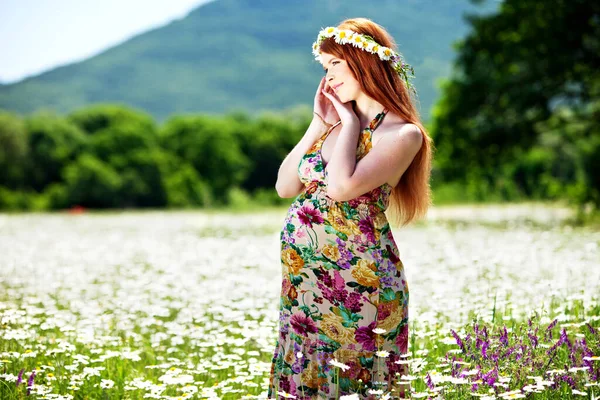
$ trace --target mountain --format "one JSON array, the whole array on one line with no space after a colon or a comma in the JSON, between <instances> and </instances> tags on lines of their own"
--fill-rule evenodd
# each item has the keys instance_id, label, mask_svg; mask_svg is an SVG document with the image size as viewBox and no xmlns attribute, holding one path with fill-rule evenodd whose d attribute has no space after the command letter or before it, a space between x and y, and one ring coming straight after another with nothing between
<instances>
[{"instance_id":1,"label":"mountain","mask_svg":"<svg viewBox=\"0 0 600 400\"><path fill-rule=\"evenodd\" d=\"M255 112L266 109L282 109L302 103L311 104L323 70L311 53L311 46L320 28L336 24L347 18L360 16L370 18L385 27L394 37L406 61L415 67L415 84L419 95L421 115L427 121L430 108L438 96L436 80L449 75L454 55L451 44L469 31L463 13L486 13L496 9L497 3L476 6L465 0L381 0L375 3L361 0L294 0L290 1L262 0L216 0L198 7L183 18L139 35L86 60L59 67L12 84L0 85L0 107L25 114L44 107L63 113L97 102L111 102L127 104L147 111L160 121L172 114L191 113L224 113L235 109Z\"/></svg>"}]
</instances>

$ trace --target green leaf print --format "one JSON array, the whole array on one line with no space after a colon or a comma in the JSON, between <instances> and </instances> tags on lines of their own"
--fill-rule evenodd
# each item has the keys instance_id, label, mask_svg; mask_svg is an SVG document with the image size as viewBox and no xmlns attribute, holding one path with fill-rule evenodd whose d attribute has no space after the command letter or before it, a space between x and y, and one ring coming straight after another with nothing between
<instances>
[{"instance_id":1,"label":"green leaf print","mask_svg":"<svg viewBox=\"0 0 600 400\"><path fill-rule=\"evenodd\" d=\"M359 320L364 318L361 315L352 313L349 309L342 305L341 304L338 310L334 309L334 313L335 313L342 317L343 319L342 325L349 328L354 327Z\"/></svg>"},{"instance_id":2,"label":"green leaf print","mask_svg":"<svg viewBox=\"0 0 600 400\"><path fill-rule=\"evenodd\" d=\"M348 262L352 265L355 266L358 262L358 261L362 259L361 257L355 256Z\"/></svg>"},{"instance_id":3,"label":"green leaf print","mask_svg":"<svg viewBox=\"0 0 600 400\"><path fill-rule=\"evenodd\" d=\"M368 357L360 356L359 359L362 366L366 368L372 368L374 359L373 357Z\"/></svg>"},{"instance_id":4,"label":"green leaf print","mask_svg":"<svg viewBox=\"0 0 600 400\"><path fill-rule=\"evenodd\" d=\"M299 247L301 252L301 256L305 262L306 263L313 263L316 261L315 250L313 246L304 245L300 245Z\"/></svg>"},{"instance_id":5,"label":"green leaf print","mask_svg":"<svg viewBox=\"0 0 600 400\"><path fill-rule=\"evenodd\" d=\"M328 261L324 261L323 263L322 261L322 266L323 266L325 270L330 270L335 269L339 270L341 269L337 266L338 265Z\"/></svg>"},{"instance_id":6,"label":"green leaf print","mask_svg":"<svg viewBox=\"0 0 600 400\"><path fill-rule=\"evenodd\" d=\"M326 335L321 333L318 337L319 337L319 341L320 340L328 346L325 347L320 349L323 351L327 351L326 352L332 353L340 347L342 346L337 342L331 339L327 336Z\"/></svg>"},{"instance_id":7,"label":"green leaf print","mask_svg":"<svg viewBox=\"0 0 600 400\"><path fill-rule=\"evenodd\" d=\"M294 286L298 286L299 285L303 282L303 278L301 276L297 276L297 275L290 274L290 278L291 282Z\"/></svg>"},{"instance_id":8,"label":"green leaf print","mask_svg":"<svg viewBox=\"0 0 600 400\"><path fill-rule=\"evenodd\" d=\"M386 302L388 302L392 301L396 299L396 292L391 288L385 288L382 293L381 295L383 300Z\"/></svg>"},{"instance_id":9,"label":"green leaf print","mask_svg":"<svg viewBox=\"0 0 600 400\"><path fill-rule=\"evenodd\" d=\"M346 217L351 218L352 216L357 215L357 213L356 209L352 207L349 203L345 202L343 202L341 207L343 212Z\"/></svg>"},{"instance_id":10,"label":"green leaf print","mask_svg":"<svg viewBox=\"0 0 600 400\"><path fill-rule=\"evenodd\" d=\"M300 345L302 345L303 341L302 337L292 332L290 334L290 339L293 340Z\"/></svg>"},{"instance_id":11,"label":"green leaf print","mask_svg":"<svg viewBox=\"0 0 600 400\"><path fill-rule=\"evenodd\" d=\"M292 234L295 230L295 225L291 223L287 223L286 225L286 229L289 234Z\"/></svg>"},{"instance_id":12,"label":"green leaf print","mask_svg":"<svg viewBox=\"0 0 600 400\"><path fill-rule=\"evenodd\" d=\"M289 365L286 363L282 370L283 375L290 375L294 374L294 373Z\"/></svg>"},{"instance_id":13,"label":"green leaf print","mask_svg":"<svg viewBox=\"0 0 600 400\"><path fill-rule=\"evenodd\" d=\"M347 235L343 233L338 231L330 225L325 225L325 230L327 233L334 234L341 238L343 240L348 240L348 236Z\"/></svg>"},{"instance_id":14,"label":"green leaf print","mask_svg":"<svg viewBox=\"0 0 600 400\"><path fill-rule=\"evenodd\" d=\"M304 312L307 316L310 315L310 311L309 307L305 305L302 305L298 308L303 311L304 311Z\"/></svg>"},{"instance_id":15,"label":"green leaf print","mask_svg":"<svg viewBox=\"0 0 600 400\"><path fill-rule=\"evenodd\" d=\"M345 377L341 377L339 381L340 383L340 390L344 391L345 392L349 391L351 388L351 381L349 378Z\"/></svg>"},{"instance_id":16,"label":"green leaf print","mask_svg":"<svg viewBox=\"0 0 600 400\"><path fill-rule=\"evenodd\" d=\"M390 229L390 228L389 224L386 223L380 230L382 236L385 236L388 232Z\"/></svg>"},{"instance_id":17,"label":"green leaf print","mask_svg":"<svg viewBox=\"0 0 600 400\"><path fill-rule=\"evenodd\" d=\"M322 163L316 163L315 167L314 165L314 170L318 172L320 172L324 170L323 165L322 167Z\"/></svg>"}]
</instances>

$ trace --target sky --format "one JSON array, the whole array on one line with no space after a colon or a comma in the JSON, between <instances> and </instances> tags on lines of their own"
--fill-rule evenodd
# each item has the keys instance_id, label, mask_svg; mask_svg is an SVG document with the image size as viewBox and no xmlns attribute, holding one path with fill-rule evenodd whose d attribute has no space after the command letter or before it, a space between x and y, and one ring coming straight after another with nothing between
<instances>
[{"instance_id":1,"label":"sky","mask_svg":"<svg viewBox=\"0 0 600 400\"><path fill-rule=\"evenodd\" d=\"M0 83L12 83L55 67L86 59L147 30L164 25L173 20L185 17L189 11L211 0L0 0Z\"/></svg>"}]
</instances>

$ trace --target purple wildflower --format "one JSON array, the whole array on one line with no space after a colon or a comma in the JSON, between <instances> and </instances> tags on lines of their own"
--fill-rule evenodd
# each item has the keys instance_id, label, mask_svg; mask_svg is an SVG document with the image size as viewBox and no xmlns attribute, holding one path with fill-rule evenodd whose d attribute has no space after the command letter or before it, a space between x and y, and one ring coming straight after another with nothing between
<instances>
[{"instance_id":1,"label":"purple wildflower","mask_svg":"<svg viewBox=\"0 0 600 400\"><path fill-rule=\"evenodd\" d=\"M554 319L550 325L546 328L546 332L544 336L545 341L547 341L553 339L552 330L556 325L558 321L557 319Z\"/></svg>"},{"instance_id":2,"label":"purple wildflower","mask_svg":"<svg viewBox=\"0 0 600 400\"><path fill-rule=\"evenodd\" d=\"M30 392L34 382L34 378L36 373L35 369L31 374L28 379L27 386L27 394L29 397L30 393Z\"/></svg>"},{"instance_id":3,"label":"purple wildflower","mask_svg":"<svg viewBox=\"0 0 600 400\"><path fill-rule=\"evenodd\" d=\"M24 372L24 368L22 368L19 373L18 376L16 383L17 388L20 383L21 383L23 374Z\"/></svg>"},{"instance_id":4,"label":"purple wildflower","mask_svg":"<svg viewBox=\"0 0 600 400\"><path fill-rule=\"evenodd\" d=\"M508 344L508 333L506 328L504 325L503 330L503 331L499 339L499 341L505 345L506 347Z\"/></svg>"},{"instance_id":5,"label":"purple wildflower","mask_svg":"<svg viewBox=\"0 0 600 400\"><path fill-rule=\"evenodd\" d=\"M489 342L487 341L485 341L482 346L482 354L484 358L487 358L487 350L489 346Z\"/></svg>"},{"instance_id":6,"label":"purple wildflower","mask_svg":"<svg viewBox=\"0 0 600 400\"><path fill-rule=\"evenodd\" d=\"M482 376L482 381L486 383L488 386L493 387L494 384L498 376L498 372L497 372L496 368L494 368Z\"/></svg>"},{"instance_id":7,"label":"purple wildflower","mask_svg":"<svg viewBox=\"0 0 600 400\"><path fill-rule=\"evenodd\" d=\"M435 385L432 380L430 376L429 371L426 376L426 377L425 381L427 385L430 390L434 390L435 389Z\"/></svg>"},{"instance_id":8,"label":"purple wildflower","mask_svg":"<svg viewBox=\"0 0 600 400\"><path fill-rule=\"evenodd\" d=\"M457 343L461 348L463 352L467 352L466 351L463 341L460 338L458 334L452 329L451 328L451 332Z\"/></svg>"}]
</instances>

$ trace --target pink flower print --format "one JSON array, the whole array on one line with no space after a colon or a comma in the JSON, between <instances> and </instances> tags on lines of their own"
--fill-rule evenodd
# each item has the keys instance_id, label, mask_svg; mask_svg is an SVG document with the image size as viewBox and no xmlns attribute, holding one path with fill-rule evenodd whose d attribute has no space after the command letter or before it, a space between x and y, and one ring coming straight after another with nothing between
<instances>
[{"instance_id":1,"label":"pink flower print","mask_svg":"<svg viewBox=\"0 0 600 400\"><path fill-rule=\"evenodd\" d=\"M305 238L307 235L306 231L303 229L301 228L297 230L296 237L299 238Z\"/></svg>"},{"instance_id":2,"label":"pink flower print","mask_svg":"<svg viewBox=\"0 0 600 400\"><path fill-rule=\"evenodd\" d=\"M400 328L400 331L396 339L396 344L398 347L401 353L407 353L408 349L408 341L409 329L408 324L406 324Z\"/></svg>"},{"instance_id":3,"label":"pink flower print","mask_svg":"<svg viewBox=\"0 0 600 400\"><path fill-rule=\"evenodd\" d=\"M312 319L301 314L295 314L291 316L290 322L295 332L302 336L307 336L308 333L317 333L318 329L315 323Z\"/></svg>"},{"instance_id":4,"label":"pink flower print","mask_svg":"<svg viewBox=\"0 0 600 400\"><path fill-rule=\"evenodd\" d=\"M358 328L355 333L355 337L358 343L362 345L364 350L369 351L375 351L377 350L375 338L376 334L372 331L376 326L376 321L372 321L368 326L363 326Z\"/></svg>"},{"instance_id":5,"label":"pink flower print","mask_svg":"<svg viewBox=\"0 0 600 400\"><path fill-rule=\"evenodd\" d=\"M310 176L310 173L313 167L310 164L305 166L303 172L303 176Z\"/></svg>"},{"instance_id":6,"label":"pink flower print","mask_svg":"<svg viewBox=\"0 0 600 400\"><path fill-rule=\"evenodd\" d=\"M299 219L302 224L307 225L311 228L313 223L320 224L324 222L320 212L312 206L305 204L299 209L298 214Z\"/></svg>"}]
</instances>

